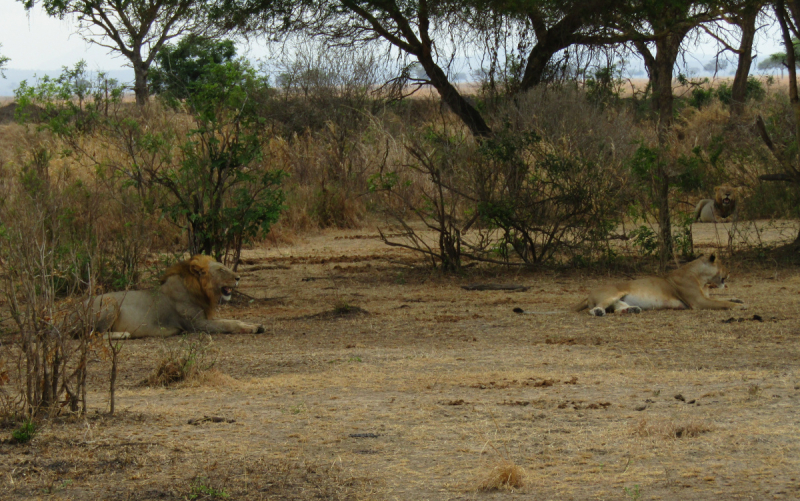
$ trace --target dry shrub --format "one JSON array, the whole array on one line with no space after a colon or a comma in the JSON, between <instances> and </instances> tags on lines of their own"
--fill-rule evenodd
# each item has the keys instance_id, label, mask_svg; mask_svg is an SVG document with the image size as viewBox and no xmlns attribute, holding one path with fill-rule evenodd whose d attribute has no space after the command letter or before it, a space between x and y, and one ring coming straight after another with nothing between
<instances>
[{"instance_id":1,"label":"dry shrub","mask_svg":"<svg viewBox=\"0 0 800 501\"><path fill-rule=\"evenodd\" d=\"M156 367L150 375L140 382L140 386L155 387L168 387L181 383L191 385L197 385L209 383L214 387L225 375L213 369L219 351L213 345L213 339L207 333L198 335L184 335L177 345L166 347L162 356Z\"/></svg>"},{"instance_id":2,"label":"dry shrub","mask_svg":"<svg viewBox=\"0 0 800 501\"><path fill-rule=\"evenodd\" d=\"M517 98L499 113L499 118L511 124L513 128L521 131L534 130L547 142L561 145L567 152L616 171L620 174L625 174L625 164L635 151L639 141L654 141L654 129L647 124L637 123L635 113L624 108L603 108L590 103L582 91L571 87L551 88L538 87Z\"/></svg>"},{"instance_id":3,"label":"dry shrub","mask_svg":"<svg viewBox=\"0 0 800 501\"><path fill-rule=\"evenodd\" d=\"M356 130L347 129L331 124L324 129L295 136L288 140L273 140L268 147L274 165L290 174L287 196L289 211L282 219L284 226L299 232L314 227L354 228L360 225L367 212L368 181L384 159L385 148L376 138L377 131L371 126Z\"/></svg>"},{"instance_id":4,"label":"dry shrub","mask_svg":"<svg viewBox=\"0 0 800 501\"><path fill-rule=\"evenodd\" d=\"M0 272L0 294L4 306L0 314L6 321L1 328L10 332L6 349L10 360L17 359L16 370L0 375L0 379L10 379L12 389L2 391L4 413L12 418L22 416L52 416L65 411L85 413L89 356L98 341L92 334L93 318L83 300L93 291L101 252L96 222L101 216L101 208L94 186L83 181L66 162L53 160L57 140L45 133L38 134L31 129L20 137L20 142L0 174Z\"/></svg>"},{"instance_id":5,"label":"dry shrub","mask_svg":"<svg viewBox=\"0 0 800 501\"><path fill-rule=\"evenodd\" d=\"M638 423L633 426L632 434L639 437L646 438L679 439L677 438L695 438L707 432L713 431L713 426L703 420L691 419L685 422L677 422L671 419L665 419L649 420L643 417Z\"/></svg>"},{"instance_id":6,"label":"dry shrub","mask_svg":"<svg viewBox=\"0 0 800 501\"><path fill-rule=\"evenodd\" d=\"M525 484L526 473L524 469L508 459L502 458L493 464L488 472L479 476L474 485L473 490L480 491L489 491L502 490L509 491L522 488Z\"/></svg>"}]
</instances>

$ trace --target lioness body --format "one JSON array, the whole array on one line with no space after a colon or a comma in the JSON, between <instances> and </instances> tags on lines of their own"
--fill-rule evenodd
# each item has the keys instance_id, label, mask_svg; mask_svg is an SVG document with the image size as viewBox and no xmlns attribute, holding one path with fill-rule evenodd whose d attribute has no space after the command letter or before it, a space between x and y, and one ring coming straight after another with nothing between
<instances>
[{"instance_id":1,"label":"lioness body","mask_svg":"<svg viewBox=\"0 0 800 501\"><path fill-rule=\"evenodd\" d=\"M570 309L577 312L588 309L592 316L602 316L608 313L639 313L643 310L670 309L729 309L742 302L738 299L720 300L709 298L709 287L723 289L729 272L715 255L711 254L697 259L671 272L666 277L650 277L597 287L589 293L588 297ZM524 311L519 308L514 308L515 313L542 314L552 314L564 312L548 312Z\"/></svg>"},{"instance_id":2,"label":"lioness body","mask_svg":"<svg viewBox=\"0 0 800 501\"><path fill-rule=\"evenodd\" d=\"M638 313L643 310L668 309L729 309L742 302L738 300L720 300L709 298L708 286L723 289L728 275L727 268L712 254L695 260L671 272L665 277L650 277L599 287L590 292L587 298L573 308L576 312L587 308L592 316L602 316L608 313L618 312L623 313L629 312Z\"/></svg>"},{"instance_id":3,"label":"lioness body","mask_svg":"<svg viewBox=\"0 0 800 501\"><path fill-rule=\"evenodd\" d=\"M265 331L263 327L234 320L216 319L216 306L220 298L229 301L239 278L227 267L207 256L197 255L190 259L177 264L166 271L161 281L161 285L156 291L130 291L105 294L92 299L92 308L96 318L95 332L108 332L111 338L167 337L183 332L231 333L256 333Z\"/></svg>"},{"instance_id":4,"label":"lioness body","mask_svg":"<svg viewBox=\"0 0 800 501\"><path fill-rule=\"evenodd\" d=\"M736 214L737 198L737 189L726 185L715 187L715 199L706 199L700 200L696 206L694 214L695 221L704 222L716 222L718 217L724 219Z\"/></svg>"}]
</instances>

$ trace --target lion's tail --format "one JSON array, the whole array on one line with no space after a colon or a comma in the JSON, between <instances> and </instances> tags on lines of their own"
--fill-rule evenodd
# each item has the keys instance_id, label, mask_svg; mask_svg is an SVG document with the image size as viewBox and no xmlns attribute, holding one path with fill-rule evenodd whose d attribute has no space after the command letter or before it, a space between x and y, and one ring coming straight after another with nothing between
<instances>
[{"instance_id":1,"label":"lion's tail","mask_svg":"<svg viewBox=\"0 0 800 501\"><path fill-rule=\"evenodd\" d=\"M534 315L549 315L569 313L571 311L580 311L580 309L561 310L553 311L530 311L524 310L521 308L517 307L512 310L517 314ZM585 309L587 306L584 304L582 309ZM583 302L586 303L586 301Z\"/></svg>"},{"instance_id":2,"label":"lion's tail","mask_svg":"<svg viewBox=\"0 0 800 501\"><path fill-rule=\"evenodd\" d=\"M582 311L588 308L588 298L585 298L580 302L574 305L571 309L571 311L578 312Z\"/></svg>"}]
</instances>

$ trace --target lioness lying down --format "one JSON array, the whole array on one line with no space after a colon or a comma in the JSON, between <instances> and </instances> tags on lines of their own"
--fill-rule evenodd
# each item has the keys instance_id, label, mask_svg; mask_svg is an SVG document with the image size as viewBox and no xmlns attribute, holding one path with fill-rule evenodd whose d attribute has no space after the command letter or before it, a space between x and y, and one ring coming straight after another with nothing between
<instances>
[{"instance_id":1,"label":"lioness lying down","mask_svg":"<svg viewBox=\"0 0 800 501\"><path fill-rule=\"evenodd\" d=\"M230 269L208 256L196 255L189 259L178 263L166 270L162 277L159 289L152 291L133 291L109 293L91 299L93 312L96 320L95 332L108 332L109 337L116 339L171 336L183 332L232 333L264 333L264 327L233 320L215 319L217 305L220 298L228 302L239 279Z\"/></svg>"},{"instance_id":2,"label":"lioness lying down","mask_svg":"<svg viewBox=\"0 0 800 501\"><path fill-rule=\"evenodd\" d=\"M711 299L708 294L708 287L723 289L729 272L714 253L692 261L671 272L665 277L649 277L631 281L601 286L591 291L588 297L573 307L571 311L581 311L587 309L592 316L603 316L607 313L639 313L643 310L668 309L729 309L742 302L738 299L724 300ZM514 309L518 313L536 313Z\"/></svg>"}]
</instances>

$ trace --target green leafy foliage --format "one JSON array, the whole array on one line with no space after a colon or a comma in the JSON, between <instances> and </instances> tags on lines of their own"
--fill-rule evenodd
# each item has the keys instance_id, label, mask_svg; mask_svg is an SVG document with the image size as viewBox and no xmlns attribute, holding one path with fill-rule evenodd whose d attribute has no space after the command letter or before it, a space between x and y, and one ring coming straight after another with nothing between
<instances>
[{"instance_id":1,"label":"green leafy foliage","mask_svg":"<svg viewBox=\"0 0 800 501\"><path fill-rule=\"evenodd\" d=\"M183 38L176 44L168 44L163 46L156 56L154 65L148 73L149 86L152 93L160 95L174 105L180 100L189 98L202 86L209 75L211 67L234 62L236 50L233 40L217 40L195 35L190 35Z\"/></svg>"},{"instance_id":2,"label":"green leafy foliage","mask_svg":"<svg viewBox=\"0 0 800 501\"><path fill-rule=\"evenodd\" d=\"M262 153L265 120L259 115L256 97L267 88L266 82L245 61L227 61L217 64L211 56L199 67L176 61L177 55L193 53L172 52L171 60L182 68L193 67L193 79L179 89L187 94L182 104L172 92L172 104L185 106L195 121L185 132L173 125L153 127L147 114L126 113L120 103L121 89L115 82L100 78L91 80L83 61L54 80L46 76L31 87L24 81L17 91L19 120L34 120L30 110L38 110L43 127L80 149L86 133L91 132L127 157L128 163L115 159L97 164L98 175L109 182L125 179L119 189L133 195L141 213L152 214L157 211L188 233L189 252L208 254L237 263L243 245L268 231L283 209L284 194L280 187L285 173L270 168ZM115 288L127 285L136 278L135 259L124 258L111 280ZM34 190L38 178L23 170L24 184ZM83 151L94 162L96 153Z\"/></svg>"},{"instance_id":3,"label":"green leafy foliage","mask_svg":"<svg viewBox=\"0 0 800 501\"><path fill-rule=\"evenodd\" d=\"M759 101L763 100L766 95L766 90L760 80L755 77L751 76L747 79L745 95L745 100L752 100ZM731 104L732 100L732 88L728 83L723 81L718 86L715 93L720 102L727 105Z\"/></svg>"},{"instance_id":4,"label":"green leafy foliage","mask_svg":"<svg viewBox=\"0 0 800 501\"><path fill-rule=\"evenodd\" d=\"M43 122L45 127L57 135L70 136L90 131L97 122L98 117L108 114L109 105L121 102L124 87L115 79L108 78L106 74L101 72L94 75L87 70L87 63L81 60L71 68L64 66L60 76L53 78L47 75L40 78L32 85L28 84L27 80L23 80L15 91L17 106L14 117L20 122Z\"/></svg>"},{"instance_id":5,"label":"green leafy foliage","mask_svg":"<svg viewBox=\"0 0 800 501\"><path fill-rule=\"evenodd\" d=\"M691 91L691 96L689 100L689 104L694 107L700 109L706 106L712 102L714 96L714 92L711 88L695 87Z\"/></svg>"},{"instance_id":6,"label":"green leafy foliage","mask_svg":"<svg viewBox=\"0 0 800 501\"><path fill-rule=\"evenodd\" d=\"M38 432L38 427L34 421L29 419L25 421L16 429L12 433L12 437L17 443L22 444L30 442Z\"/></svg>"},{"instance_id":7,"label":"green leafy foliage","mask_svg":"<svg viewBox=\"0 0 800 501\"><path fill-rule=\"evenodd\" d=\"M653 229L645 225L641 225L628 233L633 242L635 247L639 249L640 253L645 256L654 255L659 248L657 235Z\"/></svg>"},{"instance_id":8,"label":"green leafy foliage","mask_svg":"<svg viewBox=\"0 0 800 501\"><path fill-rule=\"evenodd\" d=\"M623 83L622 76L622 71L614 65L609 66L597 69L591 77L587 78L585 83L587 99L593 103L604 107L614 105L620 102L621 98L621 88Z\"/></svg>"},{"instance_id":9,"label":"green leafy foliage","mask_svg":"<svg viewBox=\"0 0 800 501\"><path fill-rule=\"evenodd\" d=\"M187 499L192 500L219 499L226 499L231 496L222 488L216 488L210 485L209 479L200 477L192 482L190 493L188 494Z\"/></svg>"},{"instance_id":10,"label":"green leafy foliage","mask_svg":"<svg viewBox=\"0 0 800 501\"><path fill-rule=\"evenodd\" d=\"M190 252L209 254L220 260L233 251L232 261L237 262L243 244L264 233L275 223L283 209L284 194L280 187L286 173L266 168L262 150L264 120L259 115L253 95L263 89L266 84L245 62L227 62L222 64L206 64L202 78L192 85L186 103L196 120L196 126L180 147L181 161L173 168L156 173L153 179L170 190L175 198L162 205L167 217L188 231Z\"/></svg>"},{"instance_id":11,"label":"green leafy foliage","mask_svg":"<svg viewBox=\"0 0 800 501\"><path fill-rule=\"evenodd\" d=\"M5 75L3 71L5 67L10 60L11 59L5 56L1 55L0 56L0 77L5 78ZM2 44L0 44L0 47L2 47Z\"/></svg>"}]
</instances>

